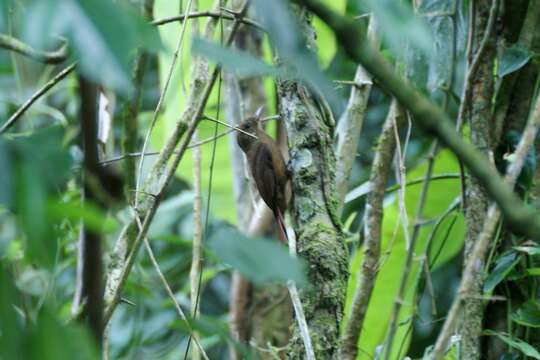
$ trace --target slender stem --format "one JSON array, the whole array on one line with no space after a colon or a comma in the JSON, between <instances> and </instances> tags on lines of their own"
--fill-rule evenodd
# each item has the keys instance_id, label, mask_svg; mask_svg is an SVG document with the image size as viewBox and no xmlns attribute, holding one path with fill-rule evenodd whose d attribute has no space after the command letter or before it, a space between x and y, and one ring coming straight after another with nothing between
<instances>
[{"instance_id":1,"label":"slender stem","mask_svg":"<svg viewBox=\"0 0 540 360\"><path fill-rule=\"evenodd\" d=\"M51 52L37 50L33 48L29 45L11 36L0 33L0 48L11 50L34 60L47 64L57 64L61 63L67 59L67 46L65 42L61 45L59 49Z\"/></svg>"},{"instance_id":2,"label":"slender stem","mask_svg":"<svg viewBox=\"0 0 540 360\"><path fill-rule=\"evenodd\" d=\"M200 11L196 12L190 12L192 13L178 15L152 21L151 24L157 26L167 24L173 22L183 22L186 18L193 19L203 17L212 17L218 19L233 20L237 19L235 15L223 12L205 11ZM253 26L259 29L263 29L261 25L255 21L247 18L242 18L241 22L248 25Z\"/></svg>"},{"instance_id":3,"label":"slender stem","mask_svg":"<svg viewBox=\"0 0 540 360\"><path fill-rule=\"evenodd\" d=\"M1 135L11 128L15 123L30 107L34 103L51 89L55 85L70 74L76 67L77 63L76 62L61 71L52 79L48 82L28 99L0 128L0 135Z\"/></svg>"}]
</instances>

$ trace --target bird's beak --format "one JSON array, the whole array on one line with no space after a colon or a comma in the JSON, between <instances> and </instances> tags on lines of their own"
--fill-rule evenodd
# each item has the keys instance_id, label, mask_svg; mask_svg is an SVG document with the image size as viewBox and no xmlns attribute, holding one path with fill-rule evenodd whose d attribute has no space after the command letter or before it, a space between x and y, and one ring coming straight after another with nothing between
<instances>
[{"instance_id":1,"label":"bird's beak","mask_svg":"<svg viewBox=\"0 0 540 360\"><path fill-rule=\"evenodd\" d=\"M264 110L264 105L260 107L255 111L254 116L255 118L260 119L260 118L262 114L263 108Z\"/></svg>"}]
</instances>

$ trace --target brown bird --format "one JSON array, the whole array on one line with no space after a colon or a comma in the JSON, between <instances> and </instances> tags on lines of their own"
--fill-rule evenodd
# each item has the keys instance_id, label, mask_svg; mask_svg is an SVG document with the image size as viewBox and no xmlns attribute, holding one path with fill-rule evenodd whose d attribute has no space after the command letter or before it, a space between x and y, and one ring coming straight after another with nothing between
<instances>
[{"instance_id":1,"label":"brown bird","mask_svg":"<svg viewBox=\"0 0 540 360\"><path fill-rule=\"evenodd\" d=\"M286 188L289 177L286 164L277 144L263 129L260 119L261 107L257 111L253 117L249 117L240 124L239 129L243 131L238 133L237 138L237 143L246 155L251 172L257 188L263 200L272 211L282 233L282 241L287 242L287 238L283 215L287 207L287 203Z\"/></svg>"}]
</instances>

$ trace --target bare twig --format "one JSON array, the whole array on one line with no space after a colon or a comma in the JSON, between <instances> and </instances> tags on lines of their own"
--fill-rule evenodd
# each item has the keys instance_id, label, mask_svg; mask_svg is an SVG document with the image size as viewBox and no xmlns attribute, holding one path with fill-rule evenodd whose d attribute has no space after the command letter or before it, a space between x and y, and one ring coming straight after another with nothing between
<instances>
[{"instance_id":1,"label":"bare twig","mask_svg":"<svg viewBox=\"0 0 540 360\"><path fill-rule=\"evenodd\" d=\"M156 20L151 23L153 25L162 25L177 21L182 22L187 18L191 19L203 17L212 17L218 19L235 20L236 15L228 14L224 12L206 11L200 11L196 12L193 12L186 14L179 15ZM241 22L247 25L253 26L259 29L263 30L262 26L254 20L246 18L242 18Z\"/></svg>"},{"instance_id":2,"label":"bare twig","mask_svg":"<svg viewBox=\"0 0 540 360\"><path fill-rule=\"evenodd\" d=\"M482 231L479 236L469 256L468 262L463 274L461 283L436 343L430 358L435 360L439 360L443 358L450 338L454 330L463 301L474 287L475 281L482 273L485 256L501 215L500 211L495 203L492 203L488 210ZM540 125L540 97L538 95L532 112L515 153L514 161L510 165L507 170L505 179L508 184L514 185L523 167L526 156L538 132Z\"/></svg>"},{"instance_id":3,"label":"bare twig","mask_svg":"<svg viewBox=\"0 0 540 360\"><path fill-rule=\"evenodd\" d=\"M44 51L37 50L33 48L29 45L13 37L4 34L0 34L0 47L5 49L14 51L20 54L37 61L47 64L57 64L61 63L67 59L67 45L64 41L58 50L48 52Z\"/></svg>"},{"instance_id":4,"label":"bare twig","mask_svg":"<svg viewBox=\"0 0 540 360\"><path fill-rule=\"evenodd\" d=\"M229 130L221 133L216 136L212 136L191 144L186 148L191 149L213 142L215 140L225 136L235 131L241 131L241 129L222 122L219 122L226 126L232 128ZM138 152L134 153L129 153L117 156L100 162L100 165L105 166L115 162L121 161L127 158L134 157L140 157L142 153ZM261 119L261 121L265 121L277 119L279 118L279 115L275 115L273 116L269 116ZM144 156L153 156L161 154L158 150L153 152L146 152ZM180 153L177 150L175 153L176 154ZM205 114L205 119L207 116Z\"/></svg>"},{"instance_id":5,"label":"bare twig","mask_svg":"<svg viewBox=\"0 0 540 360\"><path fill-rule=\"evenodd\" d=\"M258 138L254 135L239 128L235 126L219 120L215 118L208 115L204 115L203 118L204 119L209 120L227 127L233 130L240 132L249 136L255 139L257 139ZM214 136L214 139L217 138L217 134L215 138Z\"/></svg>"},{"instance_id":6,"label":"bare twig","mask_svg":"<svg viewBox=\"0 0 540 360\"><path fill-rule=\"evenodd\" d=\"M173 303L176 310L181 319L185 322L188 331L191 336L193 334L193 330L185 314L179 304L172 290L160 268L158 263L155 257L152 249L147 238L145 236L144 241L145 247L152 263L169 297ZM198 339L194 341L202 355L205 360L209 360L209 359L204 350ZM137 216L136 218L137 224L140 230L143 226Z\"/></svg>"},{"instance_id":7,"label":"bare twig","mask_svg":"<svg viewBox=\"0 0 540 360\"><path fill-rule=\"evenodd\" d=\"M395 299L389 326L387 341L385 348L385 359L388 360L390 356L396 331L397 331L399 313L404 300L405 292L408 278L412 268L412 263L416 242L416 237L409 236L409 222L406 209L405 198L405 191L406 187L405 182L406 171L405 167L406 145L402 153L399 139L398 126L395 117L393 123L394 135L396 143L397 158L399 167L396 171L398 175L396 176L400 185L399 194L399 202L400 218L403 225L403 231L406 247L407 254L404 267L401 274L401 278L397 296ZM407 116L409 120L409 125L406 144L409 138L411 129L410 124L410 118Z\"/></svg>"},{"instance_id":8,"label":"bare twig","mask_svg":"<svg viewBox=\"0 0 540 360\"><path fill-rule=\"evenodd\" d=\"M339 203L338 214L341 212L350 174L357 150L359 140L372 83L371 76L364 69L361 65L358 65L354 79L353 84L347 106L338 123L336 130L336 187L338 194L338 199ZM376 50L379 46L379 42L376 35L376 20L371 16L368 31L368 39Z\"/></svg>"},{"instance_id":9,"label":"bare twig","mask_svg":"<svg viewBox=\"0 0 540 360\"><path fill-rule=\"evenodd\" d=\"M52 79L48 82L28 99L0 128L0 135L1 135L11 128L20 117L27 111L29 107L48 91L50 89L59 82L72 72L76 67L77 63L74 63L69 66L61 71Z\"/></svg>"}]
</instances>

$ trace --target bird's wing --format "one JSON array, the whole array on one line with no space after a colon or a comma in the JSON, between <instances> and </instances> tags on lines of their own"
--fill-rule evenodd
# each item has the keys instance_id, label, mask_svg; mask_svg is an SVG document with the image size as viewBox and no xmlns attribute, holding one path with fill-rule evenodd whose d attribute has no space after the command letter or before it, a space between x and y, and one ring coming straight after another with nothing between
<instances>
[{"instance_id":1,"label":"bird's wing","mask_svg":"<svg viewBox=\"0 0 540 360\"><path fill-rule=\"evenodd\" d=\"M277 208L277 193L278 189L276 176L272 159L272 154L270 148L265 143L259 143L252 164L253 168L252 169L254 179L259 192L265 202L274 212Z\"/></svg>"}]
</instances>

